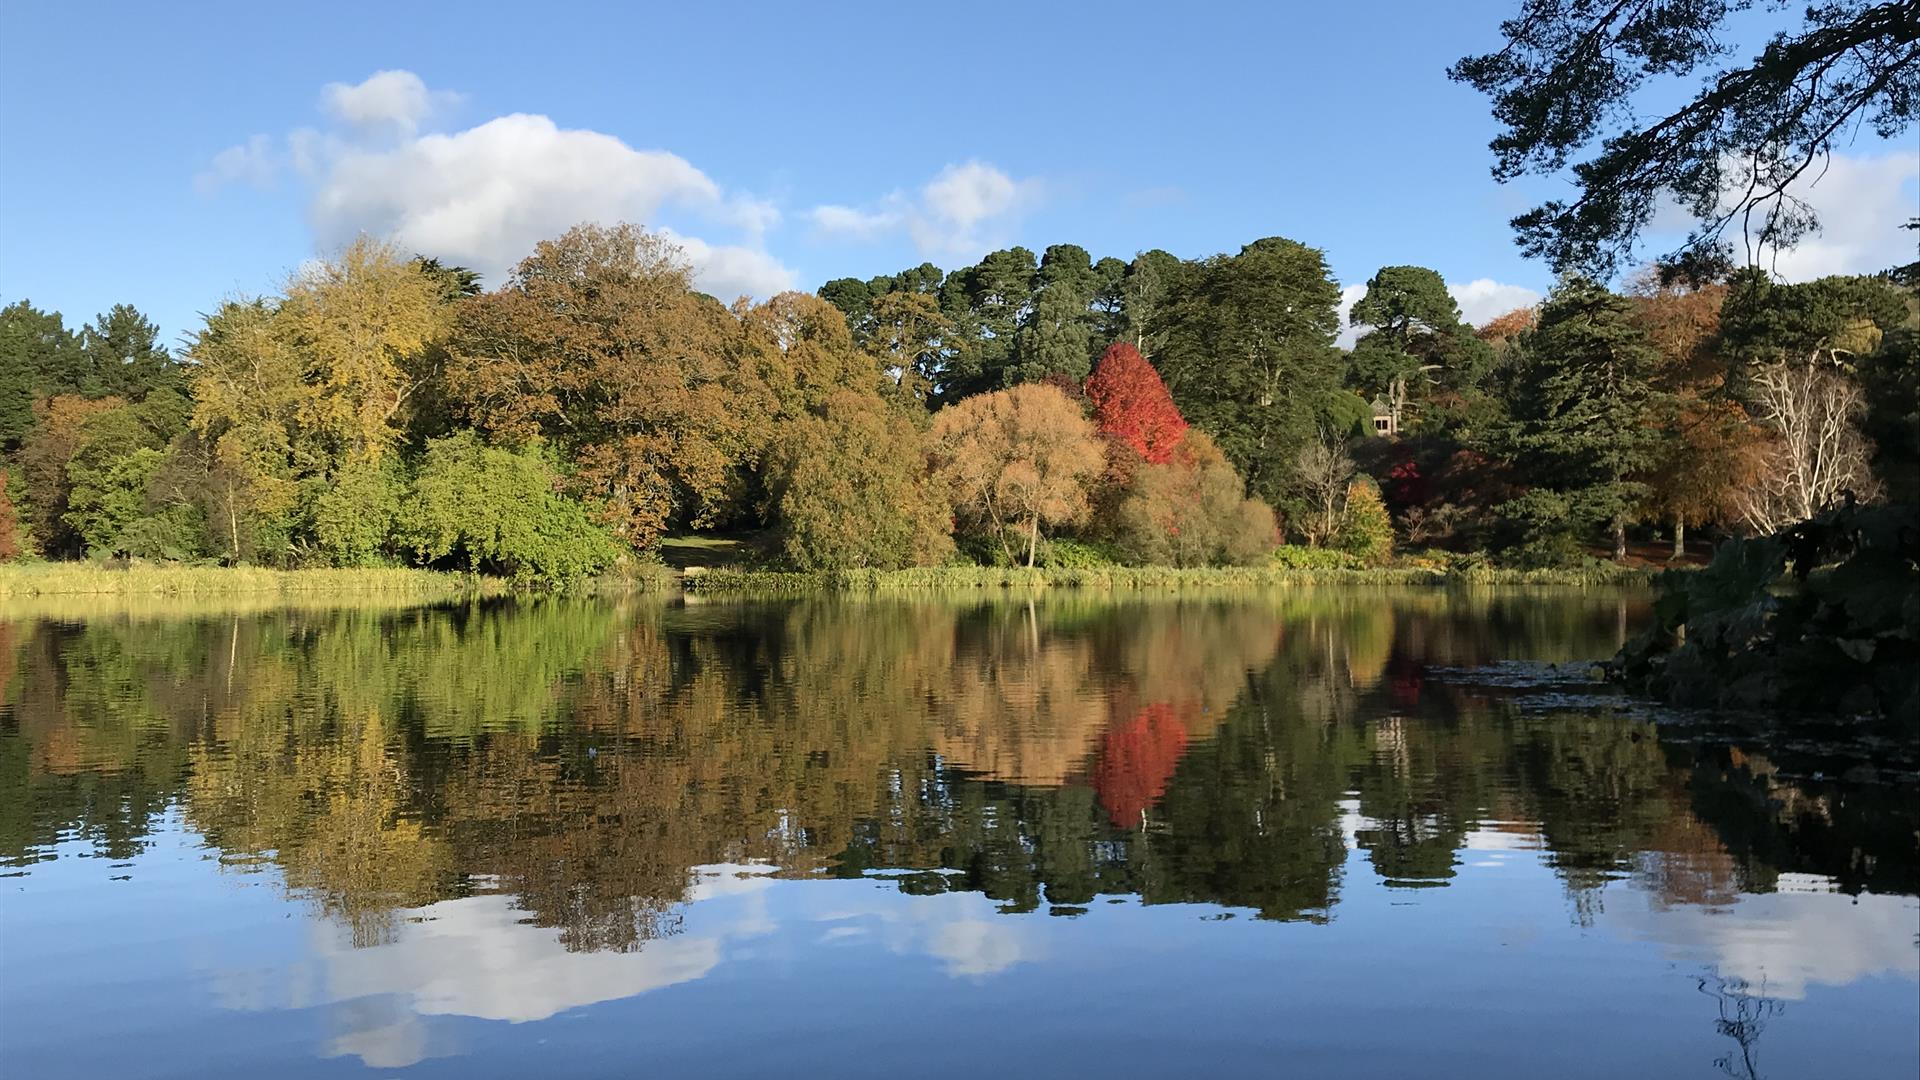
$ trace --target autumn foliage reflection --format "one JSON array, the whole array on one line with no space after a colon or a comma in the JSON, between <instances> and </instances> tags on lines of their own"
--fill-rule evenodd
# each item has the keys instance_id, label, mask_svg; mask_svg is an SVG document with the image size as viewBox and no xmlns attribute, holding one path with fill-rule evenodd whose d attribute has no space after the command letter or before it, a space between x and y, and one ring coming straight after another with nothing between
<instances>
[{"instance_id":1,"label":"autumn foliage reflection","mask_svg":"<svg viewBox=\"0 0 1920 1080\"><path fill-rule=\"evenodd\" d=\"M1620 617L1614 600L1296 591L1263 599L1120 601L1065 594L1012 602L601 603L555 600L487 605L0 623L0 770L0 861L35 861L50 844L76 839L118 858L137 852L161 814L177 812L235 874L264 872L369 945L390 940L407 913L443 900L497 891L571 950L632 950L676 931L700 865L763 861L787 875L856 875L879 869L911 891L977 890L1009 912L1084 905L1102 894L1241 907L1270 919L1333 919L1354 845L1392 886L1445 885L1470 835L1512 832L1545 846L1580 912L1607 882L1629 877L1672 903L1711 903L1794 870L1831 874L1846 888L1914 889L1910 820L1863 794L1836 801L1759 757L1664 745L1648 725L1599 714L1532 715L1440 678L1407 695L1406 674L1515 654L1589 655L1609 647Z\"/></svg>"}]
</instances>

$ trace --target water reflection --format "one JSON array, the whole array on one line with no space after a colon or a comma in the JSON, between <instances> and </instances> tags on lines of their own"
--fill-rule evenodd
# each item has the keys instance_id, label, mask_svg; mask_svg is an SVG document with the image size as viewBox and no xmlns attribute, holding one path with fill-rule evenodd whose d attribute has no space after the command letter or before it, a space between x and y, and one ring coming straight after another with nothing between
<instances>
[{"instance_id":1,"label":"water reflection","mask_svg":"<svg viewBox=\"0 0 1920 1080\"><path fill-rule=\"evenodd\" d=\"M1755 1046L1770 1017L1817 986L1915 978L1916 813L1909 789L1812 781L1751 747L1673 741L1604 702L1542 710L1487 686L1431 677L1435 669L1604 656L1642 612L1640 601L1606 594L1525 595L1356 590L1219 600L981 602L605 603L570 601L0 622L0 862L32 884L37 865L92 853L140 873L142 853L174 832L197 838L229 880L265 880L315 913L302 963L270 977L224 973L228 1008L324 1010L328 1053L392 1068L464 1051L429 1019L455 1016L522 1024L703 979L769 948L814 957L857 946L920 959L950 980L1000 980L1064 946L1060 919L1099 921L1117 899L1128 909L1184 904L1276 922L1329 923L1465 888L1501 910L1535 902L1506 876L1521 862L1552 874L1562 924L1665 951L1672 963L1707 965L1731 1075L1758 1075ZM1501 924L1499 947L1539 940Z\"/></svg>"}]
</instances>

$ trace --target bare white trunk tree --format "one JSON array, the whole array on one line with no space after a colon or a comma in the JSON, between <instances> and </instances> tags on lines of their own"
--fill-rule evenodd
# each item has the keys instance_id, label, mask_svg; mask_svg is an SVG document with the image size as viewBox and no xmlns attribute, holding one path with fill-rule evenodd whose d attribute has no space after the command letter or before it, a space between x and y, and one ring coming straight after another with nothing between
<instances>
[{"instance_id":1,"label":"bare white trunk tree","mask_svg":"<svg viewBox=\"0 0 1920 1080\"><path fill-rule=\"evenodd\" d=\"M1346 450L1345 443L1330 431L1322 429L1318 439L1302 449L1295 463L1295 472L1309 509L1300 527L1311 546L1321 546L1331 541L1340 528L1348 485L1357 468Z\"/></svg>"},{"instance_id":2,"label":"bare white trunk tree","mask_svg":"<svg viewBox=\"0 0 1920 1080\"><path fill-rule=\"evenodd\" d=\"M1735 503L1746 526L1757 534L1769 534L1835 505L1849 492L1863 502L1878 496L1878 485L1871 473L1872 444L1860 431L1857 422L1866 409L1865 397L1856 382L1833 364L1818 357L1807 363L1779 362L1760 369L1754 376L1753 407L1757 418L1770 428L1774 438L1758 451L1761 456L1755 480L1735 494Z\"/></svg>"}]
</instances>

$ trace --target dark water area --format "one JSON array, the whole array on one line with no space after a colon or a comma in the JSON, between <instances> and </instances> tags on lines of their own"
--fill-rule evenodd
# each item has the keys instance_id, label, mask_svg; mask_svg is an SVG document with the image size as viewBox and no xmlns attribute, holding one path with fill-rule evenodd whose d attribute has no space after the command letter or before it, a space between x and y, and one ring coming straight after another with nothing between
<instances>
[{"instance_id":1,"label":"dark water area","mask_svg":"<svg viewBox=\"0 0 1920 1080\"><path fill-rule=\"evenodd\" d=\"M168 608L0 612L0 1074L11 1078L903 1075L1437 1077L1913 1077L1920 1074L1920 817L1913 786L1872 768L1669 725L1583 676L1647 620L1646 597L1626 592L1350 589L1118 602L1062 593L1035 598L744 602L543 600L456 606L233 611Z\"/></svg>"}]
</instances>

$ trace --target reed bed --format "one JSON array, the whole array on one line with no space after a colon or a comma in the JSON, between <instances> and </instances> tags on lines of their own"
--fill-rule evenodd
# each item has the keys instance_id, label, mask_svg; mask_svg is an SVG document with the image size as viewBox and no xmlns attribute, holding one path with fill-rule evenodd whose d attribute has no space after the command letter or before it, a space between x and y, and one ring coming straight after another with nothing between
<instances>
[{"instance_id":1,"label":"reed bed","mask_svg":"<svg viewBox=\"0 0 1920 1080\"><path fill-rule=\"evenodd\" d=\"M1293 567L1205 568L1138 567L1047 568L947 567L892 570L847 570L804 573L723 568L685 574L683 589L696 593L898 593L922 591L1081 589L1115 592L1155 590L1245 589L1308 586L1477 586L1486 585L1611 586L1649 583L1652 571L1604 565L1562 569L1388 567L1378 568L1297 568Z\"/></svg>"},{"instance_id":2,"label":"reed bed","mask_svg":"<svg viewBox=\"0 0 1920 1080\"><path fill-rule=\"evenodd\" d=\"M72 595L148 597L238 594L275 595L370 595L452 596L506 591L507 582L433 570L398 568L276 570L266 568L158 565L113 566L97 563L15 563L0 565L0 597Z\"/></svg>"}]
</instances>

